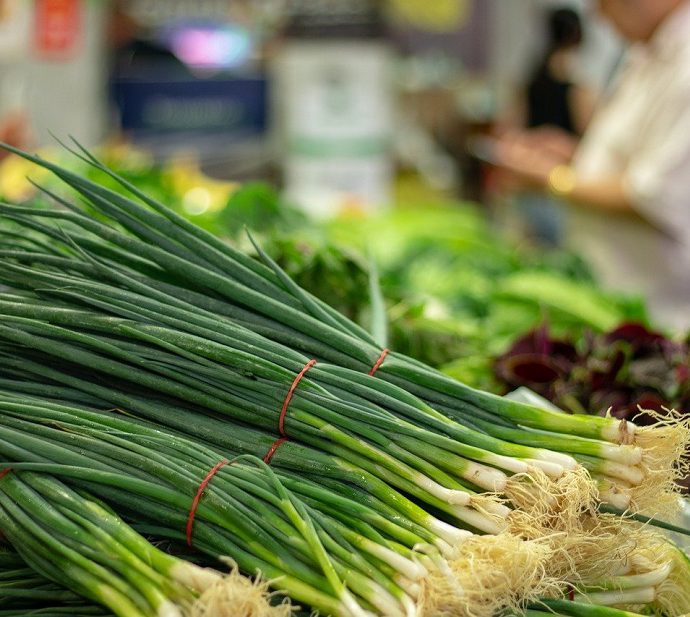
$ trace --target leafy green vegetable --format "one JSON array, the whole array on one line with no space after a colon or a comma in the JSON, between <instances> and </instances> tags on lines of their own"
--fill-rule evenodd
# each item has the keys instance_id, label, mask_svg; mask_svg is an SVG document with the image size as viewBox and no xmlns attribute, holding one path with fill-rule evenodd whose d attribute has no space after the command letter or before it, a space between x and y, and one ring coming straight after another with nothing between
<instances>
[{"instance_id":1,"label":"leafy green vegetable","mask_svg":"<svg viewBox=\"0 0 690 617\"><path fill-rule=\"evenodd\" d=\"M495 299L507 298L542 308L546 317L558 321L560 317L567 322L571 321L573 326L589 327L597 331L602 331L610 329L619 323L624 316L631 317L630 313L625 314L621 306L621 302L601 292L590 284L569 280L557 273L526 271L520 271L503 278L497 288Z\"/></svg>"}]
</instances>

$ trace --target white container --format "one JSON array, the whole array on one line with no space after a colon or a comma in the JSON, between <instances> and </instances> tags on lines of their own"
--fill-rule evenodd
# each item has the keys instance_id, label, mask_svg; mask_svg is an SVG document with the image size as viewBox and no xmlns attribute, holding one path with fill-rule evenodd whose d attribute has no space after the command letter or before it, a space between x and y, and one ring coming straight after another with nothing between
<instances>
[{"instance_id":1,"label":"white container","mask_svg":"<svg viewBox=\"0 0 690 617\"><path fill-rule=\"evenodd\" d=\"M28 43L32 13L30 4L24 0L6 0L0 6L0 121L6 114L16 112L24 108L26 104L26 90L25 59L28 55L29 47Z\"/></svg>"},{"instance_id":2,"label":"white container","mask_svg":"<svg viewBox=\"0 0 690 617\"><path fill-rule=\"evenodd\" d=\"M391 200L393 107L392 80L392 55L386 44L376 41L300 40L287 42L276 59L273 84L276 128L287 198L318 218L331 216L346 208L376 209L388 205Z\"/></svg>"}]
</instances>

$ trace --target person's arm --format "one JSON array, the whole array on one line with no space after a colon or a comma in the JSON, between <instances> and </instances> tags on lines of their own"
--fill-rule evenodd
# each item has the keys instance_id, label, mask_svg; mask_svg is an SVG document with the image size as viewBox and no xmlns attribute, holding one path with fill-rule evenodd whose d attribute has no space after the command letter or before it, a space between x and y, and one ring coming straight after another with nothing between
<instances>
[{"instance_id":1,"label":"person's arm","mask_svg":"<svg viewBox=\"0 0 690 617\"><path fill-rule=\"evenodd\" d=\"M575 128L578 134L583 134L593 115L596 105L596 94L593 89L585 85L573 85L569 94L569 103L575 125Z\"/></svg>"},{"instance_id":2,"label":"person's arm","mask_svg":"<svg viewBox=\"0 0 690 617\"><path fill-rule=\"evenodd\" d=\"M568 164L568 158L562 154L546 148L534 148L530 141L518 141L504 142L499 150L500 166L515 175L525 187L540 189L555 195L578 207L640 218L632 200L624 177L616 175L602 178L595 181L585 181L579 180L575 171Z\"/></svg>"},{"instance_id":3,"label":"person's arm","mask_svg":"<svg viewBox=\"0 0 690 617\"><path fill-rule=\"evenodd\" d=\"M543 177L538 180L541 187L577 206L590 209L594 209L618 213L634 212L634 206L630 199L622 176L612 176L593 181L579 181L576 174L569 166L561 165L556 165Z\"/></svg>"},{"instance_id":4,"label":"person's arm","mask_svg":"<svg viewBox=\"0 0 690 617\"><path fill-rule=\"evenodd\" d=\"M630 180L621 175L615 175L592 181L578 180L576 172L561 158L552 152L530 148L523 149L514 145L501 152L502 167L514 174L524 186L542 190L566 201L574 207L599 211L640 221L662 232L663 226L635 204L631 197Z\"/></svg>"}]
</instances>

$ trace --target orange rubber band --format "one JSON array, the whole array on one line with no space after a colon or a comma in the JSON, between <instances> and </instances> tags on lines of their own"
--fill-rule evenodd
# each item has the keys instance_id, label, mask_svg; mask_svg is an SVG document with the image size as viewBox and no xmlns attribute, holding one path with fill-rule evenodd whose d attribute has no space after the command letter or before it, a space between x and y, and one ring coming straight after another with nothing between
<instances>
[{"instance_id":1,"label":"orange rubber band","mask_svg":"<svg viewBox=\"0 0 690 617\"><path fill-rule=\"evenodd\" d=\"M208 473L199 486L195 496L192 502L188 517L186 528L186 537L188 546L192 547L192 535L196 512L201 498L206 488L211 480L221 468L229 463L229 460L225 459L216 464Z\"/></svg>"},{"instance_id":2,"label":"orange rubber band","mask_svg":"<svg viewBox=\"0 0 690 617\"><path fill-rule=\"evenodd\" d=\"M390 350L388 348L384 348L376 362L368 374L373 377L377 371L380 367L388 354Z\"/></svg>"},{"instance_id":3,"label":"orange rubber band","mask_svg":"<svg viewBox=\"0 0 690 617\"><path fill-rule=\"evenodd\" d=\"M286 415L290 402L295 391L301 380L309 369L316 364L316 360L312 359L303 367L299 374L295 377L283 403L283 404L279 418L279 433L281 437L287 437L284 424Z\"/></svg>"},{"instance_id":4,"label":"orange rubber band","mask_svg":"<svg viewBox=\"0 0 690 617\"><path fill-rule=\"evenodd\" d=\"M272 445L267 453L263 458L264 463L269 464L279 447L284 443L288 441L288 437L281 437L275 441Z\"/></svg>"}]
</instances>

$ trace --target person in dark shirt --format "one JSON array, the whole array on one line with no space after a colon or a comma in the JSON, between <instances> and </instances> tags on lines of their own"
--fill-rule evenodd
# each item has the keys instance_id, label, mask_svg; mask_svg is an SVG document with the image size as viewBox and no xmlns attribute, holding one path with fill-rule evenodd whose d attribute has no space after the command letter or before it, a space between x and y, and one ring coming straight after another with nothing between
<instances>
[{"instance_id":1,"label":"person in dark shirt","mask_svg":"<svg viewBox=\"0 0 690 617\"><path fill-rule=\"evenodd\" d=\"M546 52L543 58L538 64L527 86L526 101L526 127L531 128L543 126L557 127L569 133L579 134L583 127L583 120L581 110L577 109L579 102L576 91L578 87L574 82L574 69L575 55L583 37L581 21L577 13L569 8L552 10L548 16L548 28L549 40Z\"/></svg>"},{"instance_id":2,"label":"person in dark shirt","mask_svg":"<svg viewBox=\"0 0 690 617\"><path fill-rule=\"evenodd\" d=\"M528 128L535 139L544 138L552 145L556 142L568 143L582 134L594 109L594 95L578 75L579 49L583 41L583 28L578 12L568 8L551 9L546 15L547 41L545 51L537 63L522 93L518 114L512 123L523 126L519 133ZM556 246L561 243L564 217L562 207L549 196L539 192L524 190L515 195L522 220L521 225L523 233L538 244ZM509 138L510 130L505 137Z\"/></svg>"},{"instance_id":3,"label":"person in dark shirt","mask_svg":"<svg viewBox=\"0 0 690 617\"><path fill-rule=\"evenodd\" d=\"M494 160L503 172L511 174L513 185L554 196L568 208L567 244L587 258L597 276L607 288L629 294L643 294L656 324L685 333L690 327L690 131L690 0L597 0L598 10L630 44L612 87L599 105L581 140L572 138L569 146L560 138L557 152L545 138L535 140L531 130L494 145Z\"/></svg>"}]
</instances>

